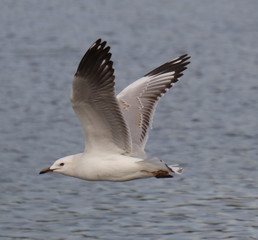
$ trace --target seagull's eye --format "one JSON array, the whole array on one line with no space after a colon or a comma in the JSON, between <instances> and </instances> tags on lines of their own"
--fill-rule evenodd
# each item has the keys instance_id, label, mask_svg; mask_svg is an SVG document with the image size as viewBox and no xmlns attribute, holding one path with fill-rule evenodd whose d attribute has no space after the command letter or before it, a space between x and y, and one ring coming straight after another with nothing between
<instances>
[{"instance_id":1,"label":"seagull's eye","mask_svg":"<svg viewBox=\"0 0 258 240\"><path fill-rule=\"evenodd\" d=\"M59 166L64 166L64 163L60 163Z\"/></svg>"}]
</instances>

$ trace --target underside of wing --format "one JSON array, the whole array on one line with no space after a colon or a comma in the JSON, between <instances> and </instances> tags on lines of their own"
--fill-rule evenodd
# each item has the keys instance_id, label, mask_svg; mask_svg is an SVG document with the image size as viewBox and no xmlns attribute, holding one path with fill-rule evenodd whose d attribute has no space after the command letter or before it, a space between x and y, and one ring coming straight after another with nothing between
<instances>
[{"instance_id":1,"label":"underside of wing","mask_svg":"<svg viewBox=\"0 0 258 240\"><path fill-rule=\"evenodd\" d=\"M115 96L114 87L114 70L112 66L110 47L106 47L106 42L102 42L100 39L95 42L85 54L82 59L75 74L73 82L73 87L71 97L72 106L80 121L84 130L86 142L87 151L110 151L115 150L127 153L131 151L131 142L128 129Z\"/></svg>"},{"instance_id":2,"label":"underside of wing","mask_svg":"<svg viewBox=\"0 0 258 240\"><path fill-rule=\"evenodd\" d=\"M154 112L158 101L173 85L183 75L183 71L188 67L185 66L191 63L187 60L191 57L183 55L178 58L172 60L164 64L148 73L143 77L133 83L126 88L120 93L117 96L118 101L122 112L126 121L131 134L132 144L132 155L140 157L145 157L145 153L144 149L147 141L148 135L148 131L151 126L152 121Z\"/></svg>"}]
</instances>

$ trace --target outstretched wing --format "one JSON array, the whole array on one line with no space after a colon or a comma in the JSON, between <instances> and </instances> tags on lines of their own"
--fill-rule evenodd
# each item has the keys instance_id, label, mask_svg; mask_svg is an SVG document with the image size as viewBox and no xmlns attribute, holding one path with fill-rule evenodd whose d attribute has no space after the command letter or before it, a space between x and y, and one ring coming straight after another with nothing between
<instances>
[{"instance_id":1,"label":"outstretched wing","mask_svg":"<svg viewBox=\"0 0 258 240\"><path fill-rule=\"evenodd\" d=\"M139 157L145 157L145 153L144 149L148 138L148 131L151 126L152 121L156 106L159 99L172 87L174 83L178 81L183 74L183 71L187 68L186 66L191 62L187 61L190 57L187 55L183 55L178 58L172 60L164 64L148 73L143 77L133 83L127 87L120 93L116 96L120 105L121 110L127 123L127 125L130 131L132 142L132 155Z\"/></svg>"},{"instance_id":2,"label":"outstretched wing","mask_svg":"<svg viewBox=\"0 0 258 240\"><path fill-rule=\"evenodd\" d=\"M115 95L114 86L114 70L112 66L110 47L106 46L106 41L102 42L100 39L95 42L85 54L82 59L75 74L73 82L73 87L71 97L72 106L79 119L84 130L87 151L108 151L131 152L131 141L127 126L125 122Z\"/></svg>"}]
</instances>

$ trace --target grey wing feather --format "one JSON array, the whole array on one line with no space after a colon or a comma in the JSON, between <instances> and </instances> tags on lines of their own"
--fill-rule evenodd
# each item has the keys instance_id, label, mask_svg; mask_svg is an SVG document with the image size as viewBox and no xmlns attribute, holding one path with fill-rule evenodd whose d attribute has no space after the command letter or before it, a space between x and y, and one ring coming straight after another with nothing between
<instances>
[{"instance_id":1,"label":"grey wing feather","mask_svg":"<svg viewBox=\"0 0 258 240\"><path fill-rule=\"evenodd\" d=\"M114 148L114 144L119 149L128 153L131 151L131 142L129 132L118 103L115 97L114 84L114 74L113 63L111 60L111 53L109 53L110 47L106 47L106 42L102 42L99 38L85 54L82 59L75 74L73 82L73 87L71 97L71 101L73 108L77 115L83 127L85 135L87 150L93 151L106 150L110 150Z\"/></svg>"}]
</instances>

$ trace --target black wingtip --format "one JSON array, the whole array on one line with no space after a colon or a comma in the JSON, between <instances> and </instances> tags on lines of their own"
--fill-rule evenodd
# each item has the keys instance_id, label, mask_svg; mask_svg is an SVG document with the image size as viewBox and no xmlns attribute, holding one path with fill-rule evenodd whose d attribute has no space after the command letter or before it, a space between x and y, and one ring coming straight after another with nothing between
<instances>
[{"instance_id":1,"label":"black wingtip","mask_svg":"<svg viewBox=\"0 0 258 240\"><path fill-rule=\"evenodd\" d=\"M102 40L101 37L94 42L86 52L82 58L76 71L75 76L86 74L89 65L92 65L92 69L93 67L93 66L96 62L97 61L101 59L105 59L110 62L111 54L110 52L109 54L110 48L109 46L106 46L107 42Z\"/></svg>"},{"instance_id":2,"label":"black wingtip","mask_svg":"<svg viewBox=\"0 0 258 240\"><path fill-rule=\"evenodd\" d=\"M158 67L143 76L152 76L157 75L174 71L178 74L181 72L182 72L188 67L186 67L190 62L191 61L187 61L192 57L187 54L184 54L179 57L174 59L173 59Z\"/></svg>"},{"instance_id":3,"label":"black wingtip","mask_svg":"<svg viewBox=\"0 0 258 240\"><path fill-rule=\"evenodd\" d=\"M107 42L106 41L102 41L102 39L100 38L98 39L93 43L89 49L89 50L92 49L96 48L97 49L100 47L104 48Z\"/></svg>"},{"instance_id":4,"label":"black wingtip","mask_svg":"<svg viewBox=\"0 0 258 240\"><path fill-rule=\"evenodd\" d=\"M100 39L99 37L95 42L95 44L100 44L102 41L101 37Z\"/></svg>"}]
</instances>

